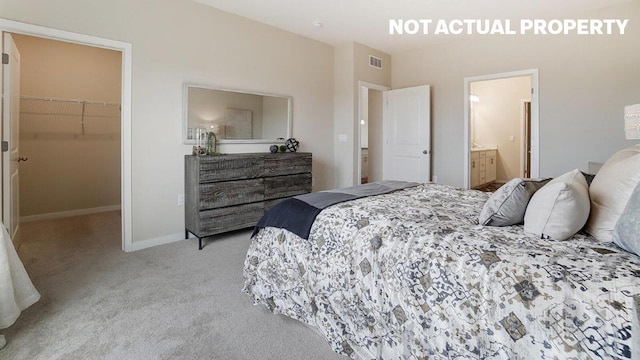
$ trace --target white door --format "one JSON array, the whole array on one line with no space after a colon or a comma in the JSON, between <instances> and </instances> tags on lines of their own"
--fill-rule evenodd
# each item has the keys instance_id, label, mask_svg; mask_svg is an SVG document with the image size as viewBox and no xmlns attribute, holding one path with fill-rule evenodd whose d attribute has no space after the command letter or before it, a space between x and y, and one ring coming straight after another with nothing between
<instances>
[{"instance_id":1,"label":"white door","mask_svg":"<svg viewBox=\"0 0 640 360\"><path fill-rule=\"evenodd\" d=\"M421 182L430 182L430 85L384 91L383 96L383 179L388 180L399 180Z\"/></svg>"},{"instance_id":2,"label":"white door","mask_svg":"<svg viewBox=\"0 0 640 360\"><path fill-rule=\"evenodd\" d=\"M2 220L16 246L19 239L18 235L19 227L19 144L18 138L19 134L20 81L20 54L10 34L4 32L3 53L8 55L8 64L3 64L3 89L4 103L2 121L2 141L6 142L8 150L2 153L2 180L3 185L2 194Z\"/></svg>"}]
</instances>

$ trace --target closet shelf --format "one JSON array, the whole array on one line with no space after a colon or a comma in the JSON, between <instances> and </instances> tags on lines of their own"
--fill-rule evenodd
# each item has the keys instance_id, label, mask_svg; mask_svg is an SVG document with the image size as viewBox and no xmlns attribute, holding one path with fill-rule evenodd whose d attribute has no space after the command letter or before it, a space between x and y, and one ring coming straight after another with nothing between
<instances>
[{"instance_id":1,"label":"closet shelf","mask_svg":"<svg viewBox=\"0 0 640 360\"><path fill-rule=\"evenodd\" d=\"M85 135L85 119L120 119L121 115L121 107L119 103L71 99L20 96L20 115L26 117L35 117L32 119L42 119L53 122L66 119L75 121L80 120L81 128L81 135Z\"/></svg>"},{"instance_id":2,"label":"closet shelf","mask_svg":"<svg viewBox=\"0 0 640 360\"><path fill-rule=\"evenodd\" d=\"M20 99L23 100L31 100L35 101L54 102L69 103L82 104L93 104L107 106L115 106L120 107L119 103L108 102L96 101L82 100L74 99L52 98L41 97L25 96L21 96Z\"/></svg>"},{"instance_id":3,"label":"closet shelf","mask_svg":"<svg viewBox=\"0 0 640 360\"><path fill-rule=\"evenodd\" d=\"M21 96L20 112L23 114L63 115L114 117L120 117L120 104L116 103L80 100L53 98L43 98L37 97Z\"/></svg>"}]
</instances>

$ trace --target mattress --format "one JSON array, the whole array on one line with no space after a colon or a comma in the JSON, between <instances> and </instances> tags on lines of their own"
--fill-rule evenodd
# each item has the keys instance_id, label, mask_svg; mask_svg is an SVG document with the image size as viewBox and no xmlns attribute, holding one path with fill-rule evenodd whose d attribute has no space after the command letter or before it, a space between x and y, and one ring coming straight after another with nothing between
<instances>
[{"instance_id":1,"label":"mattress","mask_svg":"<svg viewBox=\"0 0 640 360\"><path fill-rule=\"evenodd\" d=\"M334 351L354 358L369 359L521 359L528 358L627 359L640 345L640 333L631 326L640 314L636 304L640 298L640 259L610 243L601 243L582 232L565 241L544 240L524 232L522 226L496 227L478 226L477 217L489 195L478 191L459 189L443 185L425 184L387 194L363 198L330 206L317 215L307 240L282 228L266 227L253 236L245 261L243 291L252 296L256 304L266 305L272 312L285 315L312 326L324 336Z\"/></svg>"}]
</instances>

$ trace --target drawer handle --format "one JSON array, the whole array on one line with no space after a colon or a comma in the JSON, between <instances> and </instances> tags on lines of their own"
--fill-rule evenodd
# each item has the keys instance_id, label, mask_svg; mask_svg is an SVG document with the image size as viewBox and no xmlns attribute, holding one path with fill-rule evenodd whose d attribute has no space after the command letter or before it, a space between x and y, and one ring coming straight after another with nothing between
<instances>
[{"instance_id":1,"label":"drawer handle","mask_svg":"<svg viewBox=\"0 0 640 360\"><path fill-rule=\"evenodd\" d=\"M472 168L475 168L475 161L472 161Z\"/></svg>"}]
</instances>

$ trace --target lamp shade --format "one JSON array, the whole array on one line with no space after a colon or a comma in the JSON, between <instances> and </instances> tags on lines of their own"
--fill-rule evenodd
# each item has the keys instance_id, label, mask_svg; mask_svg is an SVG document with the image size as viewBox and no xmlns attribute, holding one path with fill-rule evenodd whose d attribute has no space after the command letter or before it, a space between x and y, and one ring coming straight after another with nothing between
<instances>
[{"instance_id":1,"label":"lamp shade","mask_svg":"<svg viewBox=\"0 0 640 360\"><path fill-rule=\"evenodd\" d=\"M636 139L640 139L640 104L631 105L625 106L624 110L625 128L625 138L628 140Z\"/></svg>"}]
</instances>

